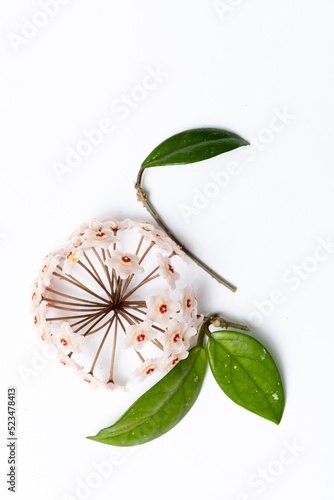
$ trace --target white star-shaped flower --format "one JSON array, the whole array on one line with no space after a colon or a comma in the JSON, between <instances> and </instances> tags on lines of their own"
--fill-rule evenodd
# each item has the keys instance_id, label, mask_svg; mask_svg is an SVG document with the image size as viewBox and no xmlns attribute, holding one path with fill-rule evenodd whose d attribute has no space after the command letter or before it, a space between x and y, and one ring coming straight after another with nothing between
<instances>
[{"instance_id":1,"label":"white star-shaped flower","mask_svg":"<svg viewBox=\"0 0 334 500\"><path fill-rule=\"evenodd\" d=\"M77 374L79 377L93 388L103 388L106 386L105 385L101 380L94 376L89 373L81 372L83 371L78 371Z\"/></svg>"},{"instance_id":2,"label":"white star-shaped flower","mask_svg":"<svg viewBox=\"0 0 334 500\"><path fill-rule=\"evenodd\" d=\"M177 243L169 237L166 237L166 240L170 246L175 255L179 256L186 264L190 264L191 260Z\"/></svg>"},{"instance_id":3,"label":"white star-shaped flower","mask_svg":"<svg viewBox=\"0 0 334 500\"><path fill-rule=\"evenodd\" d=\"M190 347L190 340L197 335L198 330L199 329L194 326L189 326L189 324L185 330L184 329L183 336L183 346L188 350Z\"/></svg>"},{"instance_id":4,"label":"white star-shaped flower","mask_svg":"<svg viewBox=\"0 0 334 500\"><path fill-rule=\"evenodd\" d=\"M66 274L70 275L75 265L82 256L83 254L83 249L79 248L72 248L74 249L68 251L65 258L63 266L63 272Z\"/></svg>"},{"instance_id":5,"label":"white star-shaped flower","mask_svg":"<svg viewBox=\"0 0 334 500\"><path fill-rule=\"evenodd\" d=\"M63 352L67 354L71 352L76 353L81 353L80 345L86 338L78 333L75 333L67 322L63 322L58 330L54 334L56 341L57 347Z\"/></svg>"},{"instance_id":6,"label":"white star-shaped flower","mask_svg":"<svg viewBox=\"0 0 334 500\"><path fill-rule=\"evenodd\" d=\"M133 227L133 223L130 219L126 219L122 221L119 221L113 217L110 216L105 218L101 221L105 227L118 231L128 230L132 228Z\"/></svg>"},{"instance_id":7,"label":"white star-shaped flower","mask_svg":"<svg viewBox=\"0 0 334 500\"><path fill-rule=\"evenodd\" d=\"M194 327L198 330L202 323L204 318L204 316L203 314L199 315L197 313L197 307L196 310L192 312L191 317L191 321Z\"/></svg>"},{"instance_id":8,"label":"white star-shaped flower","mask_svg":"<svg viewBox=\"0 0 334 500\"><path fill-rule=\"evenodd\" d=\"M121 240L115 236L112 230L108 228L108 223L103 223L95 219L93 219L89 225L90 227L84 230L83 240L83 244L82 244L84 248L97 247L107 249L113 243L119 242Z\"/></svg>"},{"instance_id":9,"label":"white star-shaped flower","mask_svg":"<svg viewBox=\"0 0 334 500\"><path fill-rule=\"evenodd\" d=\"M105 262L106 265L116 270L121 278L122 279L126 278L132 274L139 274L143 272L144 268L138 264L139 258L137 255L125 253L117 250L113 250L115 251L111 251L111 257L106 259Z\"/></svg>"},{"instance_id":10,"label":"white star-shaped flower","mask_svg":"<svg viewBox=\"0 0 334 500\"><path fill-rule=\"evenodd\" d=\"M191 317L195 315L197 311L197 301L195 296L194 287L191 285L189 285L179 292L179 301L181 305L181 310L183 317L186 322L190 321Z\"/></svg>"},{"instance_id":11,"label":"white star-shaped flower","mask_svg":"<svg viewBox=\"0 0 334 500\"><path fill-rule=\"evenodd\" d=\"M44 342L50 345L54 346L56 345L56 341L54 336L52 334L51 330L49 326L46 326L43 330L39 335L43 342Z\"/></svg>"},{"instance_id":12,"label":"white star-shaped flower","mask_svg":"<svg viewBox=\"0 0 334 500\"><path fill-rule=\"evenodd\" d=\"M167 238L165 233L162 231L149 224L142 224L138 231L139 233L143 235L146 240L152 243L155 243L156 247L166 252L171 252L172 250L170 245L166 241Z\"/></svg>"},{"instance_id":13,"label":"white star-shaped flower","mask_svg":"<svg viewBox=\"0 0 334 500\"><path fill-rule=\"evenodd\" d=\"M180 361L187 358L190 352L185 349L180 350L182 351L177 351L172 352L170 356L167 360L165 367L166 370L169 371Z\"/></svg>"},{"instance_id":14,"label":"white star-shaped flower","mask_svg":"<svg viewBox=\"0 0 334 500\"><path fill-rule=\"evenodd\" d=\"M77 242L77 238L83 239L82 238L84 234L85 230L89 228L89 225L86 223L82 223L69 237L68 239L72 241L75 239Z\"/></svg>"},{"instance_id":15,"label":"white star-shaped flower","mask_svg":"<svg viewBox=\"0 0 334 500\"><path fill-rule=\"evenodd\" d=\"M73 359L66 355L62 352L59 351L57 355L58 358L61 364L68 367L73 369L79 371L83 370L83 366L81 366L73 360Z\"/></svg>"},{"instance_id":16,"label":"white star-shaped flower","mask_svg":"<svg viewBox=\"0 0 334 500\"><path fill-rule=\"evenodd\" d=\"M61 254L55 255L50 254L50 255L46 257L43 263L40 273L40 279L44 286L46 287L50 286L52 279L53 274L59 264L61 259Z\"/></svg>"},{"instance_id":17,"label":"white star-shaped flower","mask_svg":"<svg viewBox=\"0 0 334 500\"><path fill-rule=\"evenodd\" d=\"M181 322L176 319L172 319L169 323L164 334L161 339L161 343L163 344L166 355L171 355L172 351L176 349L181 350L184 346L184 334L187 328L187 324Z\"/></svg>"},{"instance_id":18,"label":"white star-shaped flower","mask_svg":"<svg viewBox=\"0 0 334 500\"><path fill-rule=\"evenodd\" d=\"M46 302L41 302L34 312L33 322L36 329L40 330L41 329L42 330L47 327L46 317L46 313L47 307Z\"/></svg>"},{"instance_id":19,"label":"white star-shaped flower","mask_svg":"<svg viewBox=\"0 0 334 500\"><path fill-rule=\"evenodd\" d=\"M42 295L45 291L46 286L45 285L40 278L39 280L35 283L31 292L31 310L34 311L38 308L40 304L42 299Z\"/></svg>"},{"instance_id":20,"label":"white star-shaped flower","mask_svg":"<svg viewBox=\"0 0 334 500\"><path fill-rule=\"evenodd\" d=\"M134 377L138 377L138 380L141 381L145 380L146 377L153 374L154 373L158 373L164 365L164 358L160 357L161 358L157 358L151 359L153 358L146 359L146 361L141 364L132 374Z\"/></svg>"},{"instance_id":21,"label":"white star-shaped flower","mask_svg":"<svg viewBox=\"0 0 334 500\"><path fill-rule=\"evenodd\" d=\"M146 300L148 311L146 318L153 321L158 321L162 326L167 327L170 320L172 314L179 310L180 304L170 299L169 289L163 289L158 295L149 297Z\"/></svg>"},{"instance_id":22,"label":"white star-shaped flower","mask_svg":"<svg viewBox=\"0 0 334 500\"><path fill-rule=\"evenodd\" d=\"M181 275L177 272L176 272L169 258L168 257L164 257L161 253L157 253L157 258L159 266L159 275L165 279L172 290L175 290L176 286L175 281L179 280Z\"/></svg>"},{"instance_id":23,"label":"white star-shaped flower","mask_svg":"<svg viewBox=\"0 0 334 500\"><path fill-rule=\"evenodd\" d=\"M126 338L123 344L123 348L129 348L133 347L138 351L142 349L147 342L155 337L156 335L152 328L152 321L147 320L135 325L131 325L126 327Z\"/></svg>"}]
</instances>

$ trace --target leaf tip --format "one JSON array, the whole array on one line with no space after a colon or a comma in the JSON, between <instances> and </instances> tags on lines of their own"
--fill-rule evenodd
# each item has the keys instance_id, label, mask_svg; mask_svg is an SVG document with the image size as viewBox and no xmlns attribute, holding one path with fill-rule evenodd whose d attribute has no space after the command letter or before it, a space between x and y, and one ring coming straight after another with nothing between
<instances>
[{"instance_id":1,"label":"leaf tip","mask_svg":"<svg viewBox=\"0 0 334 500\"><path fill-rule=\"evenodd\" d=\"M284 409L283 408L282 414L277 417L274 422L277 426L281 423L283 416Z\"/></svg>"},{"instance_id":2,"label":"leaf tip","mask_svg":"<svg viewBox=\"0 0 334 500\"><path fill-rule=\"evenodd\" d=\"M97 438L97 434L96 436L87 436L86 439L93 440L93 441L97 441L100 439Z\"/></svg>"}]
</instances>

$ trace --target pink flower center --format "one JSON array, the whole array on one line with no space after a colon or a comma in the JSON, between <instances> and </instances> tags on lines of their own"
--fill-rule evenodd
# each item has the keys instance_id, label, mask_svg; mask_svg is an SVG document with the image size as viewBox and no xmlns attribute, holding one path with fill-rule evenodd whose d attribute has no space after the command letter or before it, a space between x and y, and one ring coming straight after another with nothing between
<instances>
[{"instance_id":1,"label":"pink flower center","mask_svg":"<svg viewBox=\"0 0 334 500\"><path fill-rule=\"evenodd\" d=\"M62 364L66 366L66 362L64 360L60 360L61 364Z\"/></svg>"},{"instance_id":2,"label":"pink flower center","mask_svg":"<svg viewBox=\"0 0 334 500\"><path fill-rule=\"evenodd\" d=\"M73 254L73 252L69 252L66 257L67 261Z\"/></svg>"},{"instance_id":3,"label":"pink flower center","mask_svg":"<svg viewBox=\"0 0 334 500\"><path fill-rule=\"evenodd\" d=\"M130 263L131 262L131 258L128 257L128 256L124 256L121 258L122 262L126 263Z\"/></svg>"},{"instance_id":4,"label":"pink flower center","mask_svg":"<svg viewBox=\"0 0 334 500\"><path fill-rule=\"evenodd\" d=\"M48 265L45 265L42 269L41 273L42 272L43 275L45 273L48 268Z\"/></svg>"},{"instance_id":5,"label":"pink flower center","mask_svg":"<svg viewBox=\"0 0 334 500\"><path fill-rule=\"evenodd\" d=\"M91 380L87 378L83 378L84 381L88 383L91 383Z\"/></svg>"},{"instance_id":6,"label":"pink flower center","mask_svg":"<svg viewBox=\"0 0 334 500\"><path fill-rule=\"evenodd\" d=\"M39 321L39 319L37 315L35 315L34 318L34 325L37 325Z\"/></svg>"},{"instance_id":7,"label":"pink flower center","mask_svg":"<svg viewBox=\"0 0 334 500\"><path fill-rule=\"evenodd\" d=\"M186 301L186 307L189 308L191 307L191 299L188 298Z\"/></svg>"},{"instance_id":8,"label":"pink flower center","mask_svg":"<svg viewBox=\"0 0 334 500\"><path fill-rule=\"evenodd\" d=\"M32 301L36 300L37 297L37 293L35 291L32 295L31 301L32 299Z\"/></svg>"},{"instance_id":9,"label":"pink flower center","mask_svg":"<svg viewBox=\"0 0 334 500\"><path fill-rule=\"evenodd\" d=\"M168 267L169 272L173 274L175 272L173 266L169 264Z\"/></svg>"},{"instance_id":10,"label":"pink flower center","mask_svg":"<svg viewBox=\"0 0 334 500\"><path fill-rule=\"evenodd\" d=\"M46 337L44 332L41 336L41 339L44 341L46 341Z\"/></svg>"},{"instance_id":11,"label":"pink flower center","mask_svg":"<svg viewBox=\"0 0 334 500\"><path fill-rule=\"evenodd\" d=\"M60 343L64 346L66 347L68 344L68 340L64 339L66 338L61 338Z\"/></svg>"},{"instance_id":12,"label":"pink flower center","mask_svg":"<svg viewBox=\"0 0 334 500\"><path fill-rule=\"evenodd\" d=\"M175 334L172 340L174 343L177 343L180 338L180 336L177 332L177 334Z\"/></svg>"},{"instance_id":13,"label":"pink flower center","mask_svg":"<svg viewBox=\"0 0 334 500\"><path fill-rule=\"evenodd\" d=\"M166 304L161 304L159 308L160 315L161 314L165 314L167 312L168 308Z\"/></svg>"},{"instance_id":14,"label":"pink flower center","mask_svg":"<svg viewBox=\"0 0 334 500\"><path fill-rule=\"evenodd\" d=\"M141 333L142 334L137 335L136 339L138 343L139 342L143 342L144 341L146 337L145 334Z\"/></svg>"},{"instance_id":15,"label":"pink flower center","mask_svg":"<svg viewBox=\"0 0 334 500\"><path fill-rule=\"evenodd\" d=\"M146 374L147 375L148 375L152 374L155 370L155 368L151 367L145 372Z\"/></svg>"}]
</instances>

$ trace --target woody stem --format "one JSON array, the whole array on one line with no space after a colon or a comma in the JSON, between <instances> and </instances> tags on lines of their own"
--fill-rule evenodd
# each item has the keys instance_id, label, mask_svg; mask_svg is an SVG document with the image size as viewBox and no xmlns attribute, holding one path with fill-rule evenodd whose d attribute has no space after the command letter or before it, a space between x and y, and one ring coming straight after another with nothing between
<instances>
[{"instance_id":1,"label":"woody stem","mask_svg":"<svg viewBox=\"0 0 334 500\"><path fill-rule=\"evenodd\" d=\"M219 314L214 314L204 318L203 326L205 330L205 333L209 336L210 331L209 330L209 326L212 325L216 327L221 327L226 329L231 328L237 328L235 329L251 332L250 328L246 325L244 325L232 322L224 318Z\"/></svg>"},{"instance_id":2,"label":"woody stem","mask_svg":"<svg viewBox=\"0 0 334 500\"><path fill-rule=\"evenodd\" d=\"M143 190L141 186L141 181L145 168L140 168L135 186L137 193L137 198L144 206L150 214L155 220L159 225L180 248L185 254L189 257L200 267L204 270L216 280L221 284L225 286L230 290L234 292L236 291L236 287L229 282L223 278L217 273L196 256L179 241L168 227L161 218L151 203L148 197L148 193Z\"/></svg>"}]
</instances>

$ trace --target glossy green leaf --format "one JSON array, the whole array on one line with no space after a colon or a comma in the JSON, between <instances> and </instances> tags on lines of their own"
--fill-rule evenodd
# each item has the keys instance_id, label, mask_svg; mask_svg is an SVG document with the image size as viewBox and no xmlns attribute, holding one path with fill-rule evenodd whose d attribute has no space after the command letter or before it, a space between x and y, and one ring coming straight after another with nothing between
<instances>
[{"instance_id":1,"label":"glossy green leaf","mask_svg":"<svg viewBox=\"0 0 334 500\"><path fill-rule=\"evenodd\" d=\"M88 438L102 443L120 446L129 446L141 444L152 440L162 435L174 427L188 412L197 398L204 378L207 360L205 349L197 346L191 349L188 357L180 362L156 384L137 400L117 422L111 426L102 430L96 435Z\"/></svg>"},{"instance_id":2,"label":"glossy green leaf","mask_svg":"<svg viewBox=\"0 0 334 500\"><path fill-rule=\"evenodd\" d=\"M249 336L241 333L229 331L212 332L208 345L208 358L213 375L221 388L234 402L252 412L277 424L281 421L284 408L284 392L281 377L273 358L260 342Z\"/></svg>"},{"instance_id":3,"label":"glossy green leaf","mask_svg":"<svg viewBox=\"0 0 334 500\"><path fill-rule=\"evenodd\" d=\"M205 160L240 147L250 144L238 135L225 130L213 128L200 128L185 131L177 134L169 138L156 147L144 161L141 167L143 169L156 166L184 164L188 164Z\"/></svg>"}]
</instances>

